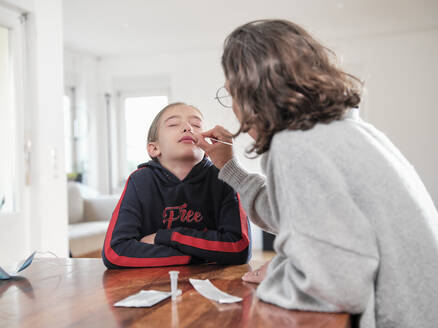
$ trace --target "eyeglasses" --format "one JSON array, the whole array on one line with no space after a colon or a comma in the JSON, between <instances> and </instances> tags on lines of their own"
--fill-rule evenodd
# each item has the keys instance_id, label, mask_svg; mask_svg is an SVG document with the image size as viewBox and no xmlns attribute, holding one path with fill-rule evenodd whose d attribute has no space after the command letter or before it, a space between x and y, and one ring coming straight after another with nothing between
<instances>
[{"instance_id":1,"label":"eyeglasses","mask_svg":"<svg viewBox=\"0 0 438 328\"><path fill-rule=\"evenodd\" d=\"M230 94L228 93L227 89L223 86L217 90L215 99L224 107L228 108L232 108L232 98Z\"/></svg>"}]
</instances>

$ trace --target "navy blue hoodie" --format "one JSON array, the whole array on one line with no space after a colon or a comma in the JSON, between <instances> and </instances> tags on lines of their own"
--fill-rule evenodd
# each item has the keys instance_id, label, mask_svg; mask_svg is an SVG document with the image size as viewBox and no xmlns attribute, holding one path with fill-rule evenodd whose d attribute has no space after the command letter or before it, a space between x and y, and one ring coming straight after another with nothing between
<instances>
[{"instance_id":1,"label":"navy blue hoodie","mask_svg":"<svg viewBox=\"0 0 438 328\"><path fill-rule=\"evenodd\" d=\"M120 199L113 213L106 235L102 255L104 264L109 268L165 266L207 262L216 262L222 264L245 264L250 256L250 245L249 220L240 203L239 195L226 183L218 179L218 170L208 159L204 159L194 166L185 179L180 180L156 161L152 161L139 165L137 170L132 173L128 179ZM154 245L139 242L143 236L156 233Z\"/></svg>"}]
</instances>

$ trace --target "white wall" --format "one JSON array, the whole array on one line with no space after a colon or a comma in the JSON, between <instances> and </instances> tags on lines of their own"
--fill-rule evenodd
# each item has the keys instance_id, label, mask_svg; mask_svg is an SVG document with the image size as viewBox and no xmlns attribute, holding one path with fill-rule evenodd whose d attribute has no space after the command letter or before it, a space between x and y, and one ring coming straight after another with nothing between
<instances>
[{"instance_id":1,"label":"white wall","mask_svg":"<svg viewBox=\"0 0 438 328\"><path fill-rule=\"evenodd\" d=\"M3 7L13 10L20 11L20 12L24 11L29 12L33 12L34 10L34 0L0 0L0 5Z\"/></svg>"},{"instance_id":2,"label":"white wall","mask_svg":"<svg viewBox=\"0 0 438 328\"><path fill-rule=\"evenodd\" d=\"M63 95L63 61L62 57L63 45L62 2L55 0L1 1L1 5L5 4L17 12L17 19L20 12L25 12L29 13L26 25L26 50L25 70L24 99L20 99L24 107L24 115L18 114L19 124L23 129L20 141L28 140L32 141L31 160L31 177L29 186L20 188L20 197L22 201L22 214L15 222L11 222L5 230L3 225L0 234L0 249L8 251L8 255L17 260L24 258L32 250L51 251L60 256L68 256L66 184L65 177L63 170L64 162L62 95ZM17 181L21 184L24 174L20 162ZM17 151L22 153L24 144L17 144Z\"/></svg>"},{"instance_id":3,"label":"white wall","mask_svg":"<svg viewBox=\"0 0 438 328\"><path fill-rule=\"evenodd\" d=\"M34 10L29 17L30 30L29 41L30 60L29 65L29 73L33 78L29 86L33 95L34 102L30 103L26 111L32 118L29 128L33 146L32 151L32 166L30 224L31 248L46 251L50 250L60 256L68 256L67 216L66 181L64 171L63 106L63 39L62 2L55 0L34 0Z\"/></svg>"}]
</instances>

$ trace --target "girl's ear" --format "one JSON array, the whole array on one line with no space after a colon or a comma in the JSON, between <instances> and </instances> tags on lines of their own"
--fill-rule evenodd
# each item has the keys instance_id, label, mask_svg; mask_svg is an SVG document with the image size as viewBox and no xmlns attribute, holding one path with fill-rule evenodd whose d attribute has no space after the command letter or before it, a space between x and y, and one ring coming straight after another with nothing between
<instances>
[{"instance_id":1,"label":"girl's ear","mask_svg":"<svg viewBox=\"0 0 438 328\"><path fill-rule=\"evenodd\" d=\"M147 149L148 153L151 158L157 158L161 153L159 149L159 146L157 142L151 142L147 144Z\"/></svg>"}]
</instances>

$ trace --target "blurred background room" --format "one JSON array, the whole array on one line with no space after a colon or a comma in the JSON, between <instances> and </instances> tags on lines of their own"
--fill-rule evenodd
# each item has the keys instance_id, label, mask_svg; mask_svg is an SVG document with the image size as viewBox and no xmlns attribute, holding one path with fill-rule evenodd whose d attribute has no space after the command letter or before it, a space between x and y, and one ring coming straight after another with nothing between
<instances>
[{"instance_id":1,"label":"blurred background room","mask_svg":"<svg viewBox=\"0 0 438 328\"><path fill-rule=\"evenodd\" d=\"M109 220L129 174L141 163L149 160L146 150L146 132L153 118L160 109L170 102L182 101L197 107L204 113L208 128L219 124L235 132L238 126L233 114L215 101L216 90L225 83L220 61L223 41L234 28L252 20L266 18L279 18L291 20L310 30L323 44L336 52L339 64L365 82L365 90L360 115L388 135L419 173L434 201L438 205L438 106L435 100L438 87L438 0L310 0L306 1L288 0L187 1L103 0L0 0L0 263L22 259L33 250L50 251L59 256L98 257ZM235 154L247 169L261 173L259 162L247 159L244 152L250 142L249 136L241 136L236 140ZM252 225L253 250L271 249L271 238Z\"/></svg>"}]
</instances>

